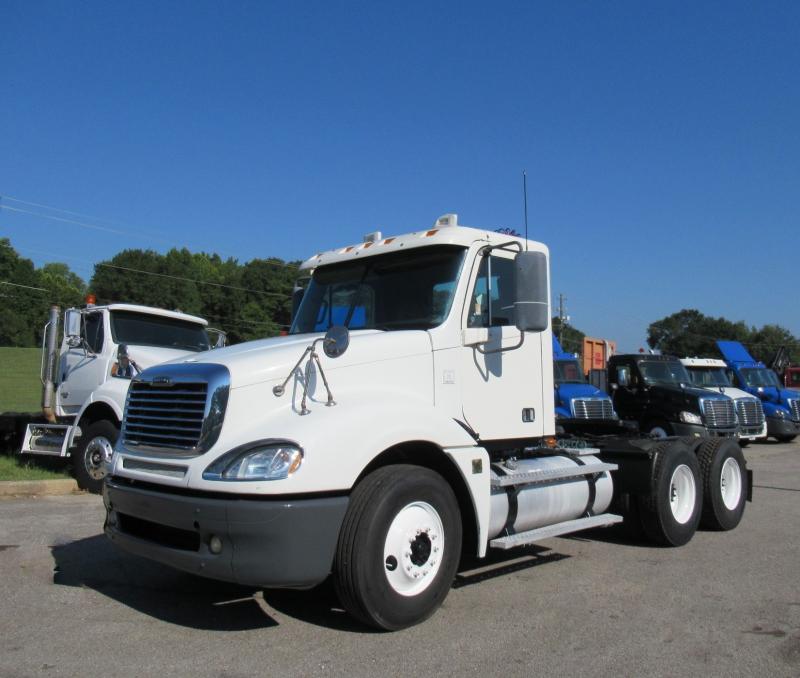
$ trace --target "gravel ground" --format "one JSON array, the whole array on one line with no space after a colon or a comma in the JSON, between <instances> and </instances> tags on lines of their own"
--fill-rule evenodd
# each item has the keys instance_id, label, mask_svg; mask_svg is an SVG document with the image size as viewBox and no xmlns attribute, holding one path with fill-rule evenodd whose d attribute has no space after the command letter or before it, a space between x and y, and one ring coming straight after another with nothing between
<instances>
[{"instance_id":1,"label":"gravel ground","mask_svg":"<svg viewBox=\"0 0 800 678\"><path fill-rule=\"evenodd\" d=\"M737 530L727 533L699 532L685 548L665 549L627 541L618 532L602 531L549 540L534 548L504 554L460 574L443 607L427 623L399 633L375 633L356 625L338 607L329 585L310 592L258 591L199 579L119 552L102 536L102 501L90 495L0 501L0 599L0 676L157 676L348 675L563 675L800 675L800 588L797 583L800 548L800 444L762 444L749 446L744 453L755 473L754 499Z\"/></svg>"}]
</instances>

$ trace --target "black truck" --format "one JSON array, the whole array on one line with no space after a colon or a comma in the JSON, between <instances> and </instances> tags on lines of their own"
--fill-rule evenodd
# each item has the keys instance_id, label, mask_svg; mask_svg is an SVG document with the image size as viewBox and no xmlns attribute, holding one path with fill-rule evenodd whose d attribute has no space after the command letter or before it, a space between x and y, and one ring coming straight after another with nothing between
<instances>
[{"instance_id":1,"label":"black truck","mask_svg":"<svg viewBox=\"0 0 800 678\"><path fill-rule=\"evenodd\" d=\"M640 431L657 437L680 436L719 437L737 437L738 427L734 401L728 396L692 386L692 380L685 368L677 357L663 355L641 354L619 354L611 357L608 364L608 382L615 410L622 420L637 422Z\"/></svg>"}]
</instances>

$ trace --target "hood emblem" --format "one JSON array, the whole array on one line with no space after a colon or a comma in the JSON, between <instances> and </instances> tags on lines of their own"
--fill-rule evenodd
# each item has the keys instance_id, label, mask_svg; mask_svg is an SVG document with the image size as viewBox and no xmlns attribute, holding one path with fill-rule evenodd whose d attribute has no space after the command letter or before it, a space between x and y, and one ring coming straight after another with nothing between
<instances>
[{"instance_id":1,"label":"hood emblem","mask_svg":"<svg viewBox=\"0 0 800 678\"><path fill-rule=\"evenodd\" d=\"M165 376L158 376L153 378L151 382L153 386L162 387L167 387L172 385L172 378Z\"/></svg>"}]
</instances>

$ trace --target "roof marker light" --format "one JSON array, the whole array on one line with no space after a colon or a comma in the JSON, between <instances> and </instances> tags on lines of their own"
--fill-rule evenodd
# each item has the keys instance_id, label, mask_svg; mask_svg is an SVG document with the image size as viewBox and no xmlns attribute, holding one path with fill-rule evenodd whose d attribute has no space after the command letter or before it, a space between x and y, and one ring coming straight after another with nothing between
<instances>
[{"instance_id":1,"label":"roof marker light","mask_svg":"<svg viewBox=\"0 0 800 678\"><path fill-rule=\"evenodd\" d=\"M389 244L395 240L395 237L392 237L385 239L382 244L384 245L388 245Z\"/></svg>"},{"instance_id":2,"label":"roof marker light","mask_svg":"<svg viewBox=\"0 0 800 678\"><path fill-rule=\"evenodd\" d=\"M438 229L434 229L426 232L424 237L429 237L435 235L438 231Z\"/></svg>"}]
</instances>

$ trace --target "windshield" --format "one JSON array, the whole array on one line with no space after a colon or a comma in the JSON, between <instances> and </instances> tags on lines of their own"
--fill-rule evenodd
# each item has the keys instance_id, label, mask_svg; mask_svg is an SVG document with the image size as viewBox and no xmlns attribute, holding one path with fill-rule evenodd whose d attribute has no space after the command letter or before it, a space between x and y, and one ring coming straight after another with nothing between
<instances>
[{"instance_id":1,"label":"windshield","mask_svg":"<svg viewBox=\"0 0 800 678\"><path fill-rule=\"evenodd\" d=\"M638 364L639 370L646 384L691 384L692 380L684 367L678 360L673 361L643 361Z\"/></svg>"},{"instance_id":2,"label":"windshield","mask_svg":"<svg viewBox=\"0 0 800 678\"><path fill-rule=\"evenodd\" d=\"M182 320L162 316L126 311L111 311L111 327L114 340L116 344L155 346L179 349L198 352L210 349L209 340L203 325Z\"/></svg>"},{"instance_id":3,"label":"windshield","mask_svg":"<svg viewBox=\"0 0 800 678\"><path fill-rule=\"evenodd\" d=\"M763 367L761 368L741 368L740 372L745 384L749 387L764 387L764 386L780 388L780 383L777 377L773 371Z\"/></svg>"},{"instance_id":4,"label":"windshield","mask_svg":"<svg viewBox=\"0 0 800 678\"><path fill-rule=\"evenodd\" d=\"M556 384L567 383L586 383L578 362L575 358L571 360L560 360L554 361L554 376Z\"/></svg>"},{"instance_id":5,"label":"windshield","mask_svg":"<svg viewBox=\"0 0 800 678\"><path fill-rule=\"evenodd\" d=\"M315 270L296 315L290 334L325 331L333 325L343 325L352 329L427 329L440 325L449 313L465 250L461 247L440 246L381 255L354 262L349 261L320 267Z\"/></svg>"},{"instance_id":6,"label":"windshield","mask_svg":"<svg viewBox=\"0 0 800 678\"><path fill-rule=\"evenodd\" d=\"M691 376L693 383L702 387L730 387L731 383L723 367L689 367L688 370Z\"/></svg>"}]
</instances>

